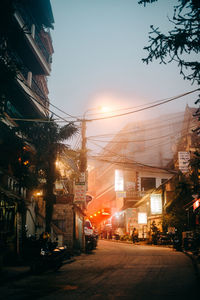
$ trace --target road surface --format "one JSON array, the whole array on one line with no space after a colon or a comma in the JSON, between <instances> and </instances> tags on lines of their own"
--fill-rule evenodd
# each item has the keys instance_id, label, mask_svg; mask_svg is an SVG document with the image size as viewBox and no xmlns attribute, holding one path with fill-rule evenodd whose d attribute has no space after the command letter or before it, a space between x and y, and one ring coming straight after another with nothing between
<instances>
[{"instance_id":1,"label":"road surface","mask_svg":"<svg viewBox=\"0 0 200 300\"><path fill-rule=\"evenodd\" d=\"M187 299L187 300L198 299L199 294L197 290L198 285L191 259L183 253L177 252L170 248L158 246L135 245L109 241L104 240L100 240L97 249L91 254L83 254L76 258L75 262L63 266L57 273L50 272L37 276L27 276L26 278L6 284L0 288L0 294L4 300L41 299L45 300L98 299L104 300L109 299L137 299L144 300Z\"/></svg>"}]
</instances>

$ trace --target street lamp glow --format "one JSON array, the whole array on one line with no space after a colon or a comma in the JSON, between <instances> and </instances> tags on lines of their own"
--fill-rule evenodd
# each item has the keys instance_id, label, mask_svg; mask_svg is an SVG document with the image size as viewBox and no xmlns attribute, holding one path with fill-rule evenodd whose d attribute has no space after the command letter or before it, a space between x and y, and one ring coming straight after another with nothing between
<instances>
[{"instance_id":1,"label":"street lamp glow","mask_svg":"<svg viewBox=\"0 0 200 300\"><path fill-rule=\"evenodd\" d=\"M104 106L100 107L101 112L104 113L108 113L110 110L111 109L107 106Z\"/></svg>"}]
</instances>

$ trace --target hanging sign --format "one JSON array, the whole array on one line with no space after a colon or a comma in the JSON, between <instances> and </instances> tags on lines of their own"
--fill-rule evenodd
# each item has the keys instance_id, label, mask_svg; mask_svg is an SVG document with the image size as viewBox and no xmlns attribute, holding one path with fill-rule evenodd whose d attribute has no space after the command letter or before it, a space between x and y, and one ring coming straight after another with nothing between
<instances>
[{"instance_id":1,"label":"hanging sign","mask_svg":"<svg viewBox=\"0 0 200 300\"><path fill-rule=\"evenodd\" d=\"M151 194L150 198L151 208L151 213L154 214L162 214L162 201L161 194Z\"/></svg>"},{"instance_id":2,"label":"hanging sign","mask_svg":"<svg viewBox=\"0 0 200 300\"><path fill-rule=\"evenodd\" d=\"M178 160L179 168L182 173L187 173L189 171L189 167L190 153L185 151L180 151L182 152L178 152Z\"/></svg>"},{"instance_id":3,"label":"hanging sign","mask_svg":"<svg viewBox=\"0 0 200 300\"><path fill-rule=\"evenodd\" d=\"M146 225L147 223L147 213L145 213L139 212L138 215L138 224L141 224Z\"/></svg>"},{"instance_id":4,"label":"hanging sign","mask_svg":"<svg viewBox=\"0 0 200 300\"><path fill-rule=\"evenodd\" d=\"M115 191L124 191L124 180L123 171L121 170L115 170Z\"/></svg>"},{"instance_id":5,"label":"hanging sign","mask_svg":"<svg viewBox=\"0 0 200 300\"><path fill-rule=\"evenodd\" d=\"M83 184L75 184L74 187L74 203L78 204L85 203L86 199L86 186Z\"/></svg>"},{"instance_id":6,"label":"hanging sign","mask_svg":"<svg viewBox=\"0 0 200 300\"><path fill-rule=\"evenodd\" d=\"M193 210L197 209L200 205L200 200L199 199L197 200L193 203Z\"/></svg>"}]
</instances>

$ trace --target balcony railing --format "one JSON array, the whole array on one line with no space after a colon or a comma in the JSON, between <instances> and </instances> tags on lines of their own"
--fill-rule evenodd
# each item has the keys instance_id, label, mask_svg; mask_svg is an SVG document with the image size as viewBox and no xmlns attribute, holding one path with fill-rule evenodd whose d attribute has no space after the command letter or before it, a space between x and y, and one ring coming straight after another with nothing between
<instances>
[{"instance_id":1,"label":"balcony railing","mask_svg":"<svg viewBox=\"0 0 200 300\"><path fill-rule=\"evenodd\" d=\"M138 199L144 197L146 194L146 192L144 191L126 191L126 198Z\"/></svg>"},{"instance_id":2,"label":"balcony railing","mask_svg":"<svg viewBox=\"0 0 200 300\"><path fill-rule=\"evenodd\" d=\"M19 55L15 52L13 51L7 50L7 60L8 60L7 64L12 63L12 68L15 68L16 70L16 76L19 80L23 82L23 84L28 85L28 82L27 82L29 70L24 64L22 60ZM44 91L43 90L41 85L38 79L33 75L30 89L36 94L36 97L38 101L39 101L44 109L46 108L48 110L49 105L49 101ZM24 80L23 78L24 76Z\"/></svg>"},{"instance_id":3,"label":"balcony railing","mask_svg":"<svg viewBox=\"0 0 200 300\"><path fill-rule=\"evenodd\" d=\"M36 94L36 95L40 97L40 101L42 105L46 107L48 110L49 103L48 99L46 95L41 86L40 82L37 78L37 77L33 75L32 80L31 88Z\"/></svg>"},{"instance_id":4,"label":"balcony railing","mask_svg":"<svg viewBox=\"0 0 200 300\"><path fill-rule=\"evenodd\" d=\"M19 11L20 15L23 20L25 25L24 28L25 32L30 34L31 35L32 26L34 23L35 27L35 35L34 39L38 47L42 53L45 58L47 63L49 64L50 63L51 55L48 51L45 45L41 39L40 36L41 29L37 26L37 23L34 18L29 11L24 9L20 4L16 4L16 10Z\"/></svg>"},{"instance_id":5,"label":"balcony railing","mask_svg":"<svg viewBox=\"0 0 200 300\"><path fill-rule=\"evenodd\" d=\"M16 70L16 75L19 72L23 75L24 79L28 80L27 79L29 70L28 69L24 64L21 58L17 53L17 52L7 49L6 51L7 57L5 59L7 65L11 68Z\"/></svg>"}]
</instances>

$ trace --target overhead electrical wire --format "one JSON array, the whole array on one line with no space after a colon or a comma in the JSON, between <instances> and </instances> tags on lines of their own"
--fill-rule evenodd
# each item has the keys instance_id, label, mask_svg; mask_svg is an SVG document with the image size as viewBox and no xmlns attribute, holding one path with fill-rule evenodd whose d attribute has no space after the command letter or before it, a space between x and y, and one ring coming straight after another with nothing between
<instances>
[{"instance_id":1,"label":"overhead electrical wire","mask_svg":"<svg viewBox=\"0 0 200 300\"><path fill-rule=\"evenodd\" d=\"M135 162L129 162L125 161L127 162L117 161L111 161L104 159L94 157L90 156L90 160L91 159L107 163L111 164L124 165L127 167L128 165L133 166L135 165L136 166L146 167L155 169L160 170L161 170L171 173L177 173L177 171L165 168L155 166L147 165Z\"/></svg>"},{"instance_id":2,"label":"overhead electrical wire","mask_svg":"<svg viewBox=\"0 0 200 300\"><path fill-rule=\"evenodd\" d=\"M129 130L125 130L123 129L116 133L107 134L103 134L91 136L87 137L87 139L96 138L96 137L109 138L118 136L123 135L129 135L132 133L137 134L140 132L146 132L154 129L156 130L158 129L167 127L172 126L178 124L182 121L183 117L181 116L179 121L176 120L176 122L164 124L161 123L165 123L171 120L174 120L174 117L170 118L160 122L157 121L152 123L148 119L148 123L151 123L151 125L155 124L159 124L157 125L153 127L149 127L141 126L144 128L130 128ZM129 123L129 125L130 127L132 123ZM146 121L145 126L147 123ZM160 125L161 124L163 125ZM158 126L159 125L159 128Z\"/></svg>"},{"instance_id":3,"label":"overhead electrical wire","mask_svg":"<svg viewBox=\"0 0 200 300\"><path fill-rule=\"evenodd\" d=\"M145 152L146 149L154 149L160 146L164 146L170 143L170 141L168 140L166 141L160 141L159 143L150 145L146 145L146 147L144 147L143 151ZM112 149L108 149L108 147L104 147L95 143L91 141L89 142L91 142L96 146L97 146L104 150L104 152L112 152L112 154L114 154L118 156L119 156L118 154L112 151L113 148L112 146ZM134 150L134 153L139 153L137 152L141 153L141 150ZM142 153L143 157L148 154L146 153ZM193 126L195 127L191 127L190 130L192 130L197 127ZM183 134L182 137L188 136L187 135L187 134ZM177 134L181 133L181 131L179 132L177 132ZM104 156L105 158L105 154L101 154ZM171 135L167 136L170 137L170 136ZM186 131L187 133L187 130Z\"/></svg>"},{"instance_id":4,"label":"overhead electrical wire","mask_svg":"<svg viewBox=\"0 0 200 300\"><path fill-rule=\"evenodd\" d=\"M123 143L121 144L128 143L138 143L142 142L141 143L149 141L151 141L164 138L171 136L168 134L169 135L154 137L154 138L139 140L126 140L118 141L110 140L112 141L98 140L89 138L88 140L91 141L93 141L107 143L112 143L116 144L120 143L118 144Z\"/></svg>"},{"instance_id":5,"label":"overhead electrical wire","mask_svg":"<svg viewBox=\"0 0 200 300\"><path fill-rule=\"evenodd\" d=\"M99 140L92 139L88 139L88 141L96 142L100 142L101 144L101 142L110 144L120 144L137 143L144 143L150 141L152 141L165 138L169 138L173 135L172 134L168 134L164 136L158 136L153 138L140 140L125 140L121 141L119 140L115 141L113 140L109 141ZM177 134L175 135L182 133L180 132L184 132L181 130L174 133ZM192 130L196 128L195 126L190 128ZM148 147L152 147L155 145L150 145L152 146L148 146ZM184 136L182 137L186 136L186 134L181 136Z\"/></svg>"},{"instance_id":6,"label":"overhead electrical wire","mask_svg":"<svg viewBox=\"0 0 200 300\"><path fill-rule=\"evenodd\" d=\"M135 161L131 158L130 158L126 155L121 155L115 152L110 149L106 149L99 145L95 143L93 143L94 145L99 147L103 149L106 152L111 153L112 156L108 156L104 154L98 156L89 156L93 159L94 159L94 157L98 158L97 159L97 160L102 159L101 157L108 162L113 162L113 160L111 160L111 161L105 159L107 158L105 157L113 159L113 155L115 155L116 158L121 158L126 160L126 162L122 162L122 161L119 163L126 163L128 159L129 160L132 161L129 163L135 164L133 163L139 164L145 166L147 166L161 169L165 170L169 170L165 168L162 168L154 166L143 164L139 162ZM163 142L160 143L156 145L155 144L147 147L149 148L147 149L151 148L156 148L158 146L164 146L170 143L170 141L168 141L163 144ZM134 151L134 153L139 152L141 151ZM144 158L145 153L142 153L142 154ZM191 126L190 130L194 129ZM186 134L182 137L187 136L187 134Z\"/></svg>"},{"instance_id":7,"label":"overhead electrical wire","mask_svg":"<svg viewBox=\"0 0 200 300\"><path fill-rule=\"evenodd\" d=\"M200 90L200 89L196 89L192 91L170 98L167 98L167 100L161 100L159 103L148 106L134 111L128 112L121 114L111 116L107 116L99 118L89 119L83 119L86 121L93 121L107 119L118 117L126 115L131 114L145 110L161 105L185 96L189 94L193 93L199 90ZM83 121L83 120L76 116L73 116L67 113L51 103L52 102L48 102L49 104L61 112L67 115L67 116L75 119L74 121L70 121L65 119L54 112L52 111L35 98L24 91L29 96L39 104L45 108L47 110L56 116L63 121L69 123L71 123ZM36 93L25 81L18 77L17 78L17 79L23 82L30 90L38 95L38 96L46 101L47 101L47 99ZM37 85L40 90L41 90L39 86ZM156 100L155 102L151 102L153 103L157 102Z\"/></svg>"},{"instance_id":8,"label":"overhead electrical wire","mask_svg":"<svg viewBox=\"0 0 200 300\"><path fill-rule=\"evenodd\" d=\"M76 148L77 150L81 142L81 137L80 134L77 138L73 147L74 151Z\"/></svg>"},{"instance_id":9,"label":"overhead electrical wire","mask_svg":"<svg viewBox=\"0 0 200 300\"><path fill-rule=\"evenodd\" d=\"M63 113L69 117L71 118L75 118L77 121L77 117L74 116L67 113L63 110L59 108L50 102L48 98L48 101L47 98L46 98L35 91L28 85L26 81L22 79L17 76L16 77L17 79L23 82L26 86L27 87L39 97L45 101L46 102L48 102L48 104L55 108L59 111ZM43 92L37 82L33 79L34 82L38 88L41 92L42 94ZM58 114L57 116L59 117Z\"/></svg>"},{"instance_id":10,"label":"overhead electrical wire","mask_svg":"<svg viewBox=\"0 0 200 300\"><path fill-rule=\"evenodd\" d=\"M75 122L73 121L69 122L69 121L60 116L54 112L52 111L48 108L42 103L34 97L29 94L24 90L22 91L32 99L35 101L44 108L50 112L54 115L58 117L60 119L66 122L67 123L71 124ZM35 93L32 88L28 86L24 81L25 80L23 80L18 77L17 78L17 79L24 83L33 93ZM34 119L29 119L32 120L34 121ZM38 96L40 97L39 94ZM20 118L19 120L21 120Z\"/></svg>"},{"instance_id":11,"label":"overhead electrical wire","mask_svg":"<svg viewBox=\"0 0 200 300\"><path fill-rule=\"evenodd\" d=\"M136 110L129 112L128 112L121 114L111 116L107 116L99 118L87 119L84 121L93 121L109 119L117 117L119 117L135 113L142 111L159 106L166 103L170 102L183 97L190 94L200 90L200 88L193 90L189 92L187 92L183 94L173 97L169 99L153 105L151 105L147 107Z\"/></svg>"},{"instance_id":12,"label":"overhead electrical wire","mask_svg":"<svg viewBox=\"0 0 200 300\"><path fill-rule=\"evenodd\" d=\"M106 112L109 114L120 111L128 110L137 108L146 106L151 104L158 103L171 99L171 97L167 98L154 101L148 103L135 106L125 108L121 108L113 110ZM104 112L97 112L95 113L88 113L87 116L101 115L106 113ZM82 116L77 116L77 118L82 118Z\"/></svg>"}]
</instances>

